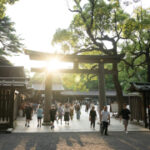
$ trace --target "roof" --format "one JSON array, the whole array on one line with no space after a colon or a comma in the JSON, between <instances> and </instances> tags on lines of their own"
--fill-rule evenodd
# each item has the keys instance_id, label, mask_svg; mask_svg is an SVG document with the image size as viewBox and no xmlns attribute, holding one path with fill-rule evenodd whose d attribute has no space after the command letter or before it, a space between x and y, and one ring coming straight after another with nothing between
<instances>
[{"instance_id":1,"label":"roof","mask_svg":"<svg viewBox=\"0 0 150 150\"><path fill-rule=\"evenodd\" d=\"M12 65L4 56L0 56L0 65L3 66L12 66Z\"/></svg>"},{"instance_id":2,"label":"roof","mask_svg":"<svg viewBox=\"0 0 150 150\"><path fill-rule=\"evenodd\" d=\"M32 83L32 87L34 90L43 91L45 90L45 83ZM53 83L52 86L52 90L55 91L63 91L64 89L63 85L60 83Z\"/></svg>"},{"instance_id":3,"label":"roof","mask_svg":"<svg viewBox=\"0 0 150 150\"><path fill-rule=\"evenodd\" d=\"M0 77L21 77L25 78L24 67L20 67L8 66L0 66Z\"/></svg>"},{"instance_id":4,"label":"roof","mask_svg":"<svg viewBox=\"0 0 150 150\"><path fill-rule=\"evenodd\" d=\"M90 91L86 92L74 91L63 91L62 90L61 95L76 96L99 96L99 91ZM116 96L116 91L106 91L106 96ZM124 94L124 96L128 96L126 95Z\"/></svg>"},{"instance_id":5,"label":"roof","mask_svg":"<svg viewBox=\"0 0 150 150\"><path fill-rule=\"evenodd\" d=\"M146 83L142 82L132 82L130 83L131 85L129 89L131 91L138 91L139 92L150 91L150 82L144 82Z\"/></svg>"},{"instance_id":6,"label":"roof","mask_svg":"<svg viewBox=\"0 0 150 150\"><path fill-rule=\"evenodd\" d=\"M5 87L13 86L16 87L26 87L28 79L25 77L24 68L25 67L21 67L7 66L0 66L0 86Z\"/></svg>"}]
</instances>

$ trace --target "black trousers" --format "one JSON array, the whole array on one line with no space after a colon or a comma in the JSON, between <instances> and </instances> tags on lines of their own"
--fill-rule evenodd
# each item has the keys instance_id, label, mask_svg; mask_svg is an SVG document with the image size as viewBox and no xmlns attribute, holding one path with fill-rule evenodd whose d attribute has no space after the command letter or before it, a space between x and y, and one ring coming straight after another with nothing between
<instances>
[{"instance_id":1,"label":"black trousers","mask_svg":"<svg viewBox=\"0 0 150 150\"><path fill-rule=\"evenodd\" d=\"M108 129L108 122L102 121L101 134L105 133L105 135L107 135Z\"/></svg>"},{"instance_id":2,"label":"black trousers","mask_svg":"<svg viewBox=\"0 0 150 150\"><path fill-rule=\"evenodd\" d=\"M95 119L91 119L91 128L93 126L94 129L95 127Z\"/></svg>"}]
</instances>

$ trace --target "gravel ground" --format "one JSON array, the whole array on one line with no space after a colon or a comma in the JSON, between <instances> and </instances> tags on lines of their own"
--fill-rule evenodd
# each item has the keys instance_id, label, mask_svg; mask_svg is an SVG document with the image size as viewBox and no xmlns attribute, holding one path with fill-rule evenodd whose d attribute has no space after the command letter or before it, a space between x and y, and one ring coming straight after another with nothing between
<instances>
[{"instance_id":1,"label":"gravel ground","mask_svg":"<svg viewBox=\"0 0 150 150\"><path fill-rule=\"evenodd\" d=\"M0 134L0 150L150 150L150 132L129 132L127 135L123 132L113 132L109 133L109 136L102 136L97 132L85 132L80 133L76 132L64 133L56 133L52 132L54 133L20 133L4 134Z\"/></svg>"}]
</instances>

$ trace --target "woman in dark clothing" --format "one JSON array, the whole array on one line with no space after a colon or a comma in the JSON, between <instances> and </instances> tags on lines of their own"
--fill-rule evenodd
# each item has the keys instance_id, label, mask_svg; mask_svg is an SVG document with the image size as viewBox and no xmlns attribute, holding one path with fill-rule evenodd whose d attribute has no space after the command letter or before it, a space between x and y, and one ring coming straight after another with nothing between
<instances>
[{"instance_id":1,"label":"woman in dark clothing","mask_svg":"<svg viewBox=\"0 0 150 150\"><path fill-rule=\"evenodd\" d=\"M25 125L26 127L30 127L30 122L32 114L32 108L30 104L31 103L27 103L26 107L25 108L26 121Z\"/></svg>"},{"instance_id":2,"label":"woman in dark clothing","mask_svg":"<svg viewBox=\"0 0 150 150\"><path fill-rule=\"evenodd\" d=\"M70 109L69 104L66 104L64 110L64 120L66 125L68 122L68 126L69 124L70 117L69 119L70 113Z\"/></svg>"},{"instance_id":3,"label":"woman in dark clothing","mask_svg":"<svg viewBox=\"0 0 150 150\"><path fill-rule=\"evenodd\" d=\"M91 111L90 109L89 119L91 122L91 128L93 125L93 129L95 129L95 122L97 114L96 115L95 107L93 105Z\"/></svg>"},{"instance_id":4,"label":"woman in dark clothing","mask_svg":"<svg viewBox=\"0 0 150 150\"><path fill-rule=\"evenodd\" d=\"M56 109L54 105L53 104L50 110L50 121L51 129L55 128L54 127L54 122L56 119Z\"/></svg>"}]
</instances>

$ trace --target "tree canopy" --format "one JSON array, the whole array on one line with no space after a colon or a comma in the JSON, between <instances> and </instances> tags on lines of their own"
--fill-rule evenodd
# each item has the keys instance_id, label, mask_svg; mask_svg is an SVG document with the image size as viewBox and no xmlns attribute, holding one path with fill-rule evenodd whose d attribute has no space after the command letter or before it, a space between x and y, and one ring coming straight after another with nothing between
<instances>
[{"instance_id":1,"label":"tree canopy","mask_svg":"<svg viewBox=\"0 0 150 150\"><path fill-rule=\"evenodd\" d=\"M117 87L117 85L114 86L112 80L115 79L115 83L119 82L125 91L128 89L130 81L145 81L149 73L145 74L149 67L149 43L149 31L148 33L150 23L149 20L149 9L145 10L140 8L140 7L134 10L134 15L132 16L124 11L119 0L112 0L108 1L102 0L89 0L83 4L81 0L73 0L74 4L73 8L68 9L75 14L73 19L70 25L67 29L58 29L54 35L52 43L54 44L60 44L64 53L85 54L92 55L96 54L101 55L117 55L121 53L125 54L124 58L118 67L118 77L115 78L109 75L106 76L106 86L109 88ZM95 66L83 65L82 67L88 68ZM111 65L106 64L104 68L110 68ZM122 2L127 6L130 4L126 1L127 2ZM115 70L115 63L111 68ZM139 1L131 1L135 3ZM138 74L136 73L138 70Z\"/></svg>"},{"instance_id":2,"label":"tree canopy","mask_svg":"<svg viewBox=\"0 0 150 150\"><path fill-rule=\"evenodd\" d=\"M5 16L4 18L0 19L0 55L11 55L12 53L16 53L21 52L21 49L22 45L20 41L21 39L17 36L15 31L14 24L10 19L9 17Z\"/></svg>"}]
</instances>

